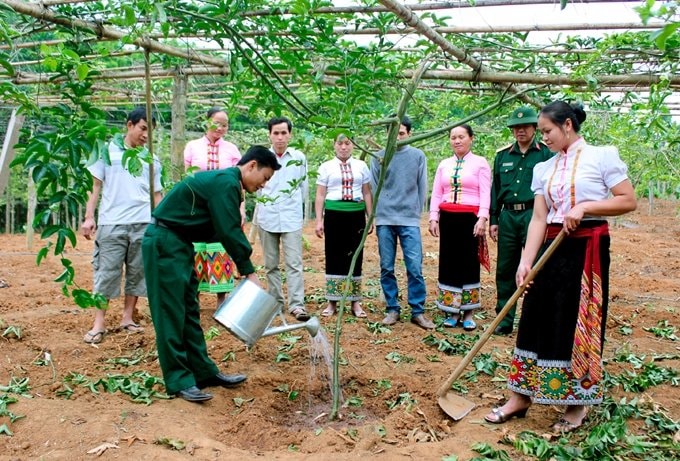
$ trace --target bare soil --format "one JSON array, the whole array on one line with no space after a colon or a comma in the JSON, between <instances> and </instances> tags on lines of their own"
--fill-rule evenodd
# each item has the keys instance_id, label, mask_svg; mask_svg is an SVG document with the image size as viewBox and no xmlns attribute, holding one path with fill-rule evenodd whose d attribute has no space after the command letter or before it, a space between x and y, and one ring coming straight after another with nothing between
<instances>
[{"instance_id":1,"label":"bare soil","mask_svg":"<svg viewBox=\"0 0 680 461\"><path fill-rule=\"evenodd\" d=\"M64 377L77 372L95 381L110 374L128 374L140 370L161 377L155 354L155 337L145 300L140 301L140 321L147 329L139 335L115 330L120 322L121 300L114 300L107 315L109 332L100 345L86 345L81 338L91 325L93 312L76 307L53 280L61 273L61 264L53 256L36 268L36 254L41 242L28 251L25 236L0 236L0 278L9 285L0 289L0 334L9 326L21 327L21 339L8 334L0 339L0 386L6 386L12 378L29 378L30 397L20 397L6 409L25 418L10 423L9 417L0 417L0 426L6 423L14 435L0 435L0 460L73 460L97 458L89 451L108 443L99 459L160 460L200 459L245 460L264 459L291 460L410 459L439 460L452 453L465 460L473 456L470 447L477 442L496 444L504 434L528 430L542 434L558 416L559 408L535 405L526 418L498 426L483 423L483 416L507 394L503 380L481 375L477 383L468 383L468 398L479 405L467 417L456 423L439 410L434 393L460 360L460 356L448 356L423 342L428 333L405 320L386 333L372 333L367 326L382 319L384 306L380 300L378 256L375 236L369 236L364 263L364 293L368 319L356 319L346 314L342 332L341 377L344 401L341 420L328 422L331 403L327 367L322 363L312 366L310 337L299 329L293 334L300 337L289 352L290 361L275 361L287 341L280 337L263 338L250 350L219 326L220 335L208 341L209 353L225 372L247 372L249 381L238 389L213 389L214 399L202 405L178 399L155 400L149 405L135 403L124 393L93 392L87 388L71 384L74 393L66 400ZM657 202L652 216L643 201L638 211L612 222L611 303L605 359L624 346L636 354L678 354L678 341L658 338L645 329L664 321L680 328L680 225L677 202ZM306 227L305 280L309 311L319 314L324 306L323 244L310 225ZM75 267L78 284L88 289L92 282L91 257L92 243L84 240L67 255ZM668 384L651 388L647 393L676 420L680 415L680 390ZM423 222L426 277L430 301L435 298L438 241L428 235ZM484 273L481 328L491 323L495 299L493 275ZM485 347L499 363L508 363L515 336L493 337ZM201 295L204 331L217 325L211 316L215 305L215 296ZM321 320L332 346L336 317ZM143 358L133 366L112 363L111 358ZM184 442L184 449L172 450L162 439ZM439 339L463 332L449 330L432 333ZM607 370L619 374L627 365L614 363ZM399 265L400 282L405 286L404 265ZM261 261L259 245L255 245L254 261ZM633 328L630 335L621 334L622 325ZM663 365L679 367L678 360L667 360ZM437 316L429 301L427 316ZM231 351L235 360L221 361ZM490 244L491 256L495 260L495 246ZM43 361L48 351L52 363Z\"/></svg>"}]
</instances>

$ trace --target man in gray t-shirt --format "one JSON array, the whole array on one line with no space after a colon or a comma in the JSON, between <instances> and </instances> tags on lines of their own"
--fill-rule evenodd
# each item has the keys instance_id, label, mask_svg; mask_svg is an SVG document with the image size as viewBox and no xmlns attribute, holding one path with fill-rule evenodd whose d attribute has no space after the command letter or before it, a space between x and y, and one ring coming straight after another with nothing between
<instances>
[{"instance_id":1,"label":"man in gray t-shirt","mask_svg":"<svg viewBox=\"0 0 680 461\"><path fill-rule=\"evenodd\" d=\"M130 171L123 164L124 150L142 147L147 143L148 131L145 108L140 107L132 111L127 118L127 131L124 138L114 138L108 146L110 165L100 158L88 168L93 177L93 188L88 198L84 220L81 227L81 234L89 240L96 235L93 258L94 278L94 292L109 300L120 296L122 271L125 267L125 299L120 328L129 333L143 332L143 328L134 322L133 315L138 296L146 296L146 290L141 250L141 243L144 231L151 219L150 174L148 163L142 162L141 171ZM100 343L106 333L105 310L96 309L93 326L83 338L86 343ZM154 157L154 200L156 204L161 200L160 162ZM99 203L98 224L95 220L95 210Z\"/></svg>"},{"instance_id":2,"label":"man in gray t-shirt","mask_svg":"<svg viewBox=\"0 0 680 461\"><path fill-rule=\"evenodd\" d=\"M426 295L426 286L422 272L423 254L420 227L420 220L427 193L427 163L425 155L421 150L408 145L404 145L398 148L387 168L385 179L375 208L376 234L378 238L381 272L381 284L386 302L386 316L381 323L394 326L399 320L401 311L397 281L395 274L396 245L398 240L401 246L407 273L408 303L411 308L411 322L425 329L433 329L435 324L424 315L424 306ZM371 164L372 190L376 192L385 152L384 150L377 153ZM412 122L404 115L399 129L398 140L404 140L410 136Z\"/></svg>"}]
</instances>

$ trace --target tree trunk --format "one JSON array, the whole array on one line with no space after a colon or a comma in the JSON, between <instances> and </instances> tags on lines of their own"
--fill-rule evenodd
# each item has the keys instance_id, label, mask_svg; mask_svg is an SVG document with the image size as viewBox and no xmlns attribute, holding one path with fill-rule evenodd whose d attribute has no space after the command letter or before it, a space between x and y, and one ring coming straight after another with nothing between
<instances>
[{"instance_id":1,"label":"tree trunk","mask_svg":"<svg viewBox=\"0 0 680 461\"><path fill-rule=\"evenodd\" d=\"M184 169L183 153L186 142L186 114L188 75L181 73L174 76L174 80L172 102L171 148L172 169L171 173L173 181L179 180Z\"/></svg>"}]
</instances>

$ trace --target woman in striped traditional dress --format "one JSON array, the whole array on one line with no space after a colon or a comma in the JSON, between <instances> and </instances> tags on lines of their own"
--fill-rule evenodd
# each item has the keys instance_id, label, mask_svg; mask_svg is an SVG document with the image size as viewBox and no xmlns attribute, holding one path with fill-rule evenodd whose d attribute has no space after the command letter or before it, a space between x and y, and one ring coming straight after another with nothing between
<instances>
[{"instance_id":1,"label":"woman in striped traditional dress","mask_svg":"<svg viewBox=\"0 0 680 461\"><path fill-rule=\"evenodd\" d=\"M454 155L442 161L438 166L434 181L430 205L430 222L429 231L432 236L440 238L438 293L437 305L445 314L444 326L453 327L460 325L467 331L472 331L477 327L473 319L473 311L481 306L480 264L484 264L488 271L488 255L485 238L486 226L489 215L491 180L491 172L489 164L486 159L471 152L474 135L472 128L465 124L452 129L450 133L450 144Z\"/></svg>"},{"instance_id":2,"label":"woman in striped traditional dress","mask_svg":"<svg viewBox=\"0 0 680 461\"><path fill-rule=\"evenodd\" d=\"M229 121L227 113L219 107L213 107L206 112L206 133L203 137L188 142L184 151L184 161L185 169L190 173L194 171L204 171L228 168L236 165L242 156L235 144L222 139L228 133ZM199 284L199 292L217 293L217 308L225 299L227 293L233 290L236 267L231 259L220 243L216 242L195 242L195 269ZM241 213L244 217L244 208Z\"/></svg>"},{"instance_id":3,"label":"woman in striped traditional dress","mask_svg":"<svg viewBox=\"0 0 680 461\"><path fill-rule=\"evenodd\" d=\"M536 258L554 239L561 230L567 231L568 235L535 278L524 299L515 348L508 378L511 397L502 407L493 409L485 418L490 423L502 424L513 417L524 417L531 403L566 406L565 412L551 427L557 432L573 431L582 425L589 407L602 402L602 352L608 305L610 239L606 216L619 216L636 208L635 193L615 146L590 146L579 134L580 126L587 116L581 106L572 106L562 101L556 101L544 107L539 114L538 127L547 146L558 155L534 167L532 189L536 197L526 243L516 275L518 286L522 284Z\"/></svg>"},{"instance_id":4,"label":"woman in striped traditional dress","mask_svg":"<svg viewBox=\"0 0 680 461\"><path fill-rule=\"evenodd\" d=\"M337 310L337 301L342 300L344 289L349 288L346 300L351 301L351 312L357 317L367 317L361 305L361 282L363 250L359 255L351 277L350 287L345 285L353 255L359 244L366 225L366 216L370 215L372 208L372 195L370 185L370 172L365 162L352 158L353 143L345 134L339 134L334 142L335 158L322 164L318 170L315 205L316 217L316 235L320 238L325 237L326 277L326 296L328 303L321 315L331 317Z\"/></svg>"}]
</instances>

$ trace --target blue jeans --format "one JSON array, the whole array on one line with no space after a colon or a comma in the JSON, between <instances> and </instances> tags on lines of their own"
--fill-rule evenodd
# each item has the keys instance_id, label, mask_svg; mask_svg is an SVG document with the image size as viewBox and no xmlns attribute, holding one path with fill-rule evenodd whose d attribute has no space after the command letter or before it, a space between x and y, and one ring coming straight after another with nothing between
<instances>
[{"instance_id":1,"label":"blue jeans","mask_svg":"<svg viewBox=\"0 0 680 461\"><path fill-rule=\"evenodd\" d=\"M377 225L376 230L379 248L381 273L381 285L385 298L388 312L393 311L399 313L401 309L398 300L398 287L394 269L398 237L403 253L407 272L408 303L411 308L411 316L423 314L426 295L426 287L422 272L423 255L420 228L413 226Z\"/></svg>"}]
</instances>

